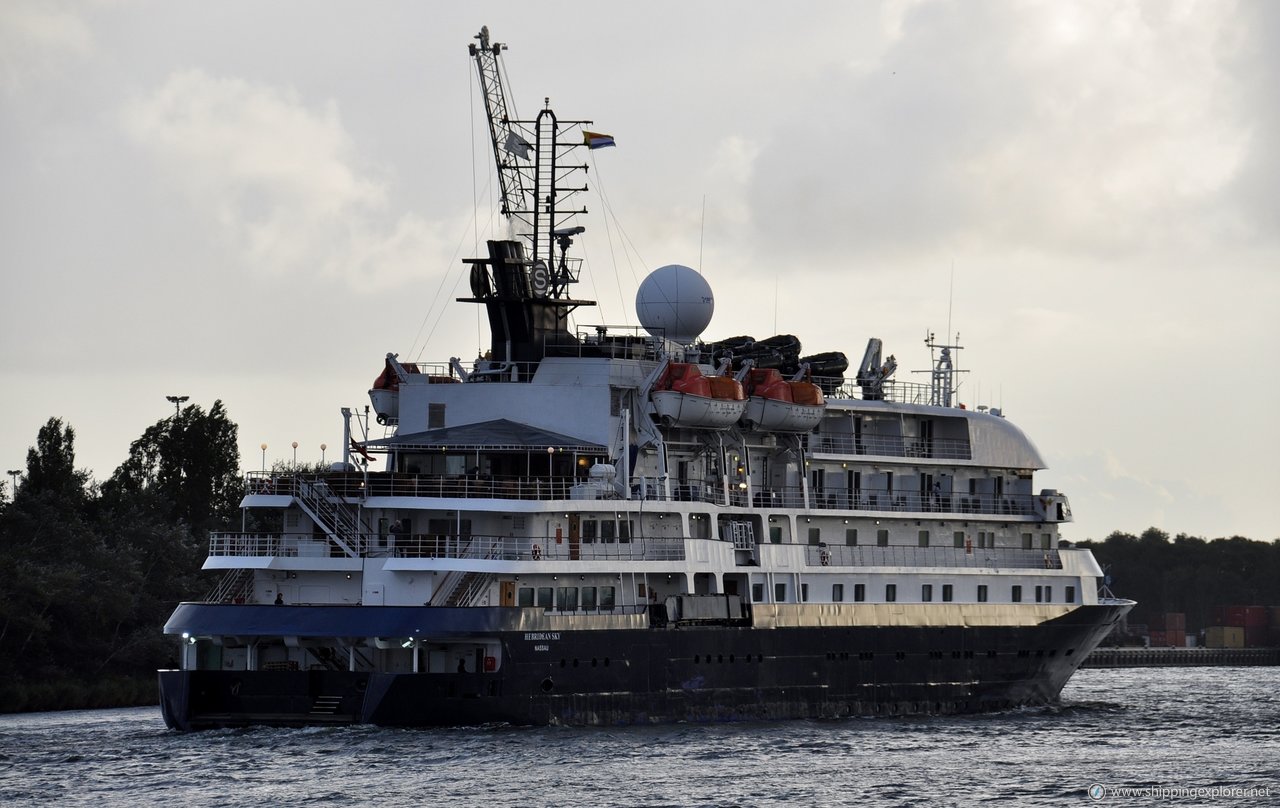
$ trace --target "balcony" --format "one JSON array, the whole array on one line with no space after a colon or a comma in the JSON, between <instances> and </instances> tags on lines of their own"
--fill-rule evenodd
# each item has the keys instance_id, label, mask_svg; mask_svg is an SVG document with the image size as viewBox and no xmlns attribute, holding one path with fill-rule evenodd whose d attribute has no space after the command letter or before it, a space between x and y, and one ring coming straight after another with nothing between
<instances>
[{"instance_id":1,"label":"balcony","mask_svg":"<svg viewBox=\"0 0 1280 808\"><path fill-rule=\"evenodd\" d=\"M1063 569L1058 550L1030 550L1011 548L974 548L970 549L946 547L811 545L806 549L806 565L832 567L926 567L1004 569Z\"/></svg>"},{"instance_id":2,"label":"balcony","mask_svg":"<svg viewBox=\"0 0 1280 808\"><path fill-rule=\"evenodd\" d=\"M598 538L573 541L566 537L523 537L389 534L361 536L357 545L361 556L378 558L471 559L511 561L580 560L678 561L686 558L683 538L619 538L607 541ZM294 534L246 533L224 532L210 534L209 556L252 557L342 558L348 555L335 544L313 536Z\"/></svg>"},{"instance_id":3,"label":"balcony","mask_svg":"<svg viewBox=\"0 0 1280 808\"><path fill-rule=\"evenodd\" d=\"M809 449L813 454L854 455L912 458L924 458L944 460L972 460L972 453L968 440L937 438L925 440L919 438L887 435L817 434L810 437Z\"/></svg>"}]
</instances>

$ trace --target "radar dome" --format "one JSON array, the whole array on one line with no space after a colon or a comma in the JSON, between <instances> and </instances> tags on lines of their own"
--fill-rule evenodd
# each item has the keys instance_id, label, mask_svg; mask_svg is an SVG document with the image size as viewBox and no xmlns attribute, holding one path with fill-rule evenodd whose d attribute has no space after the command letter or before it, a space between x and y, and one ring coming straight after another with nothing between
<instances>
[{"instance_id":1,"label":"radar dome","mask_svg":"<svg viewBox=\"0 0 1280 808\"><path fill-rule=\"evenodd\" d=\"M653 336L662 337L683 345L689 345L697 339L710 323L714 310L714 298L710 286L698 272L687 266L673 264L661 267L651 272L640 285L636 298L636 311L640 323Z\"/></svg>"}]
</instances>

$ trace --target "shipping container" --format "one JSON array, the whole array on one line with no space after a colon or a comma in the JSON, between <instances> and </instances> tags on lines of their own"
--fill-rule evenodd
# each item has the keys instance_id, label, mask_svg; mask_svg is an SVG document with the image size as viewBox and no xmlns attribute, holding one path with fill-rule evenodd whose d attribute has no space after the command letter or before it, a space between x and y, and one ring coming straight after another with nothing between
<instances>
[{"instance_id":1,"label":"shipping container","mask_svg":"<svg viewBox=\"0 0 1280 808\"><path fill-rule=\"evenodd\" d=\"M1165 613L1154 618L1150 624L1150 628L1153 630L1169 632L1184 632L1186 626L1185 613Z\"/></svg>"},{"instance_id":2,"label":"shipping container","mask_svg":"<svg viewBox=\"0 0 1280 808\"><path fill-rule=\"evenodd\" d=\"M1267 607L1257 606L1244 607L1244 620L1242 624L1247 627L1267 627L1270 623L1270 611Z\"/></svg>"},{"instance_id":3,"label":"shipping container","mask_svg":"<svg viewBox=\"0 0 1280 808\"><path fill-rule=\"evenodd\" d=\"M1270 643L1270 631L1269 627L1261 626L1247 626L1243 628L1244 638L1244 645L1251 648L1262 647L1267 647Z\"/></svg>"},{"instance_id":4,"label":"shipping container","mask_svg":"<svg viewBox=\"0 0 1280 808\"><path fill-rule=\"evenodd\" d=\"M1212 626L1206 629L1206 646L1210 648L1243 648L1245 640L1243 628L1234 626Z\"/></svg>"},{"instance_id":5,"label":"shipping container","mask_svg":"<svg viewBox=\"0 0 1280 808\"><path fill-rule=\"evenodd\" d=\"M1166 640L1166 635L1164 631L1154 630L1148 631L1148 646L1154 648L1166 647L1168 644Z\"/></svg>"}]
</instances>

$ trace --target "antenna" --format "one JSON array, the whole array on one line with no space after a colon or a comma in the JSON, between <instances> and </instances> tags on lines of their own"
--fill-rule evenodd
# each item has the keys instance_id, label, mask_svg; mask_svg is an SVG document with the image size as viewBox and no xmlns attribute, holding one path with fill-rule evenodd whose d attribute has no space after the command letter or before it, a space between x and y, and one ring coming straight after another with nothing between
<instances>
[{"instance_id":1,"label":"antenna","mask_svg":"<svg viewBox=\"0 0 1280 808\"><path fill-rule=\"evenodd\" d=\"M698 271L701 275L703 271L703 247L705 232L706 195L704 194L702 200L702 217L700 227L700 237L699 254Z\"/></svg>"}]
</instances>

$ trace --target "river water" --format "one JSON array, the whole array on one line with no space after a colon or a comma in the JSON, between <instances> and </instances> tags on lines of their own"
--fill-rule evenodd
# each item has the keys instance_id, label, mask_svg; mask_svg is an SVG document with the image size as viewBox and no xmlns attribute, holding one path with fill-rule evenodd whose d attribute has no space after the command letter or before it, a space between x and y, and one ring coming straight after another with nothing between
<instances>
[{"instance_id":1,"label":"river water","mask_svg":"<svg viewBox=\"0 0 1280 808\"><path fill-rule=\"evenodd\" d=\"M0 716L0 805L189 806L340 805L607 805L680 806L859 805L1170 805L1280 805L1280 668L1164 668L1080 671L1068 684L1060 707L967 717L883 718L604 729L512 728L409 730L368 727L224 730L182 735L166 730L156 708ZM1146 789L1134 795L1120 794L1118 788Z\"/></svg>"}]
</instances>

